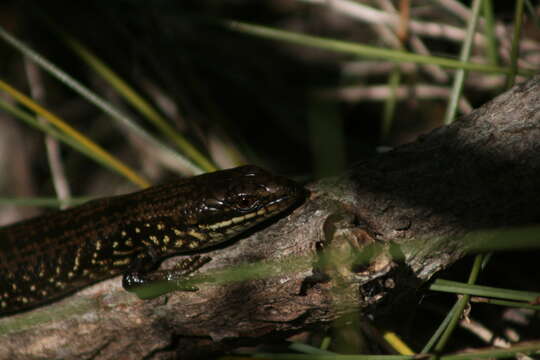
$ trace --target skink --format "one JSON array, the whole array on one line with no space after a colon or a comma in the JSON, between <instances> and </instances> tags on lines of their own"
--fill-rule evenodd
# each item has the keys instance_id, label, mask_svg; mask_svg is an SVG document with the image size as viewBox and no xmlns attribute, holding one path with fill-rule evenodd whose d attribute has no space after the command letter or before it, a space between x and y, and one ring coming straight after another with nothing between
<instances>
[{"instance_id":1,"label":"skink","mask_svg":"<svg viewBox=\"0 0 540 360\"><path fill-rule=\"evenodd\" d=\"M0 229L0 316L29 309L50 302L98 281L123 274L123 286L128 290L157 278L172 278L179 273L156 270L162 260L172 255L197 251L223 242L299 203L307 194L302 186L286 178L273 175L255 166L243 166L235 168L183 179L130 194L100 199L67 210L52 212L36 218L20 222Z\"/></svg>"}]
</instances>

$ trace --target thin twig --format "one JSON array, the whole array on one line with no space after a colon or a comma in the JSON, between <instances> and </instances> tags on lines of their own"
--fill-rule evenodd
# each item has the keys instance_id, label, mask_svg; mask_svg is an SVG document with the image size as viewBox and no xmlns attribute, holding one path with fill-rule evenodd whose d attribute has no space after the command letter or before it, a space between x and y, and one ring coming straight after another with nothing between
<instances>
[{"instance_id":1,"label":"thin twig","mask_svg":"<svg viewBox=\"0 0 540 360\"><path fill-rule=\"evenodd\" d=\"M65 173L63 163L61 158L60 149L58 141L46 133L44 140L46 149L47 157L54 187L58 198L63 202L60 208L67 208L67 201L71 196L70 186ZM38 102L44 104L45 102L45 91L40 71L34 63L28 60L28 58L24 58L24 64L32 97ZM47 121L41 117L38 116L38 121L42 123L47 123Z\"/></svg>"}]
</instances>

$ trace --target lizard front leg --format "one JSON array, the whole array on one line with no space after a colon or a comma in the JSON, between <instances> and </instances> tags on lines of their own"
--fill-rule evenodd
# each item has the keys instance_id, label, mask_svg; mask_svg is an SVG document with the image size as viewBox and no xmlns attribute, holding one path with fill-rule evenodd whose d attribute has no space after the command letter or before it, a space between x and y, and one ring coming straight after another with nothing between
<instances>
[{"instance_id":1,"label":"lizard front leg","mask_svg":"<svg viewBox=\"0 0 540 360\"><path fill-rule=\"evenodd\" d=\"M197 270L212 259L207 256L195 255L182 260L176 264L174 268L169 270L155 270L160 263L160 259L156 254L154 250L150 250L147 257L138 257L129 270L123 274L122 284L125 290L134 292L133 291L141 286L152 283L161 282L175 283L177 286L178 281L184 279L190 274ZM194 291L199 290L194 286L186 286L182 287L176 286L175 290L190 291Z\"/></svg>"}]
</instances>

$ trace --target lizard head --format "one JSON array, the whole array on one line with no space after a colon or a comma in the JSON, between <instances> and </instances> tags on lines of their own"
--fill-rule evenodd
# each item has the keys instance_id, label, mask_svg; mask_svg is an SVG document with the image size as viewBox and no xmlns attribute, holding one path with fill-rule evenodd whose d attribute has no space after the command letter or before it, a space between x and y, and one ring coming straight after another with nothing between
<instances>
[{"instance_id":1,"label":"lizard head","mask_svg":"<svg viewBox=\"0 0 540 360\"><path fill-rule=\"evenodd\" d=\"M200 182L207 190L202 198L197 214L199 229L216 238L230 238L300 203L307 196L307 190L295 182L284 177L274 175L258 167L252 165L249 165L199 176Z\"/></svg>"}]
</instances>

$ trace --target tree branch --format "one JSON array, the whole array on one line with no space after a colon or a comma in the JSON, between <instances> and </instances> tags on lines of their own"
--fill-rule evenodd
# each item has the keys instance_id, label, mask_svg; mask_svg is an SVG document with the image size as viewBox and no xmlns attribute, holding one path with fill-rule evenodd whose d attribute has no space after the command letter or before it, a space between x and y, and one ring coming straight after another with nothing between
<instances>
[{"instance_id":1,"label":"tree branch","mask_svg":"<svg viewBox=\"0 0 540 360\"><path fill-rule=\"evenodd\" d=\"M177 353L184 358L194 358L249 343L264 335L302 329L310 325L332 321L340 315L362 308L376 311L382 299L391 300L412 289L464 255L467 244L459 239L475 230L533 224L540 220L540 188L537 181L540 177L540 75L514 88L451 125L436 130L412 143L358 164L342 176L310 184L311 195L304 205L267 227L209 253L213 260L199 271L203 279L216 271L261 262L268 274L252 280L222 284L214 282L200 284L198 292L175 292L150 300L140 300L120 287L120 277L102 282L43 308L0 319L0 358L116 359L120 353L124 359L160 358ZM421 247L403 247L402 262L391 258L388 252L380 253L362 266L351 267L350 256L372 244L386 246L391 243L406 244L423 238ZM167 260L163 267L172 266L179 258ZM317 254L326 254L321 261Z\"/></svg>"}]
</instances>

